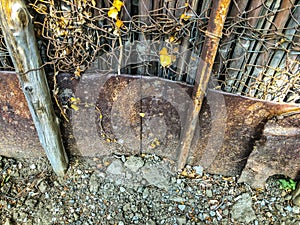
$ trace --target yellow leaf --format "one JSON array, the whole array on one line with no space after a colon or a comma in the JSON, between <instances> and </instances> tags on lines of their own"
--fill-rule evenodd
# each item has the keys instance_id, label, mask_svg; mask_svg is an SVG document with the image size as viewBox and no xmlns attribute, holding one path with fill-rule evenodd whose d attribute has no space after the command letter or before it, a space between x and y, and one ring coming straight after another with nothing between
<instances>
[{"instance_id":1,"label":"yellow leaf","mask_svg":"<svg viewBox=\"0 0 300 225\"><path fill-rule=\"evenodd\" d=\"M70 102L76 104L80 103L80 99L79 98L71 97L70 100Z\"/></svg>"},{"instance_id":2,"label":"yellow leaf","mask_svg":"<svg viewBox=\"0 0 300 225\"><path fill-rule=\"evenodd\" d=\"M187 16L184 12L180 17L181 20L185 20L186 21L192 17L188 15Z\"/></svg>"},{"instance_id":3,"label":"yellow leaf","mask_svg":"<svg viewBox=\"0 0 300 225\"><path fill-rule=\"evenodd\" d=\"M116 25L118 28L119 28L123 26L124 25L123 21L122 21L118 19L117 18Z\"/></svg>"},{"instance_id":4,"label":"yellow leaf","mask_svg":"<svg viewBox=\"0 0 300 225\"><path fill-rule=\"evenodd\" d=\"M79 66L78 65L74 73L74 74L76 77L80 77L81 75L81 70Z\"/></svg>"},{"instance_id":5,"label":"yellow leaf","mask_svg":"<svg viewBox=\"0 0 300 225\"><path fill-rule=\"evenodd\" d=\"M168 51L166 47L163 47L159 53L161 55L168 55Z\"/></svg>"},{"instance_id":6,"label":"yellow leaf","mask_svg":"<svg viewBox=\"0 0 300 225\"><path fill-rule=\"evenodd\" d=\"M163 67L169 67L176 58L174 58L174 56L168 54L167 48L165 47L164 46L160 52L160 63L162 66Z\"/></svg>"},{"instance_id":7,"label":"yellow leaf","mask_svg":"<svg viewBox=\"0 0 300 225\"><path fill-rule=\"evenodd\" d=\"M138 114L142 117L145 117L145 113L140 113Z\"/></svg>"},{"instance_id":8,"label":"yellow leaf","mask_svg":"<svg viewBox=\"0 0 300 225\"><path fill-rule=\"evenodd\" d=\"M175 37L171 36L169 39L169 43L170 41L171 43L175 41Z\"/></svg>"},{"instance_id":9,"label":"yellow leaf","mask_svg":"<svg viewBox=\"0 0 300 225\"><path fill-rule=\"evenodd\" d=\"M72 105L70 107L74 109L76 112L79 108L74 104L70 104Z\"/></svg>"},{"instance_id":10,"label":"yellow leaf","mask_svg":"<svg viewBox=\"0 0 300 225\"><path fill-rule=\"evenodd\" d=\"M113 4L112 5L118 10L116 11L120 11L122 6L124 5L122 1L118 0L114 0Z\"/></svg>"},{"instance_id":11,"label":"yellow leaf","mask_svg":"<svg viewBox=\"0 0 300 225\"><path fill-rule=\"evenodd\" d=\"M118 11L115 7L111 7L109 11L108 12L108 17L115 19L117 19L118 13Z\"/></svg>"}]
</instances>

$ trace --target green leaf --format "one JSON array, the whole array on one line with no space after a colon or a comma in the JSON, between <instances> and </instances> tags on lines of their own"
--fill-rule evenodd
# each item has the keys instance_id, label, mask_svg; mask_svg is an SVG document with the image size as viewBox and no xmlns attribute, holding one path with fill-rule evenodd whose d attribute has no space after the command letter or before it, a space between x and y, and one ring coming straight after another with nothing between
<instances>
[{"instance_id":1,"label":"green leaf","mask_svg":"<svg viewBox=\"0 0 300 225\"><path fill-rule=\"evenodd\" d=\"M279 179L278 181L280 185L280 189L287 190L285 191L290 190L295 190L296 188L296 184L297 184L294 180L290 179Z\"/></svg>"}]
</instances>

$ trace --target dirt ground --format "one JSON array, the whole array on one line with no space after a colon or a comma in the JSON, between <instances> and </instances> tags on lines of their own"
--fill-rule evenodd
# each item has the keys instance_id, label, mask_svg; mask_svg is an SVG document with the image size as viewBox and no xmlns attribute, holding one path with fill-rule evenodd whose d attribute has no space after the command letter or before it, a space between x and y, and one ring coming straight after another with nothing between
<instances>
[{"instance_id":1,"label":"dirt ground","mask_svg":"<svg viewBox=\"0 0 300 225\"><path fill-rule=\"evenodd\" d=\"M60 178L53 174L51 167L45 158L22 160L0 157L1 180L0 199L0 224L10 225L15 224L75 224L114 224L118 225L131 224L146 224L150 225L161 224L179 225L188 224L288 224L292 225L300 224L300 208L292 205L290 191L281 190L277 179L273 177L268 180L265 190L253 190L246 184L237 184L237 177L226 177L219 175L205 174L200 166L191 167L187 166L183 173L176 173L172 162L153 155L141 155L139 156L109 156L101 159L97 158L72 158L69 168L65 176Z\"/></svg>"}]
</instances>

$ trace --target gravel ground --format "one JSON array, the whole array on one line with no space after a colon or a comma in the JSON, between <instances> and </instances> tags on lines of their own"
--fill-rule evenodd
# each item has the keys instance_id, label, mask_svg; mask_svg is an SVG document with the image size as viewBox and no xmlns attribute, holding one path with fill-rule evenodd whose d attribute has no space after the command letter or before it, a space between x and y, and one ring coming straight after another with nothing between
<instances>
[{"instance_id":1,"label":"gravel ground","mask_svg":"<svg viewBox=\"0 0 300 225\"><path fill-rule=\"evenodd\" d=\"M162 159L154 155L143 155L141 156L113 156L102 159L94 158L72 158L70 167L65 177L59 178L54 175L48 162L45 158L25 160L18 160L0 157L0 166L1 170L0 185L0 223L5 225L18 224L114 224L118 225L131 224L141 224L145 225L166 224L174 225L193 224L300 224L300 208L292 205L290 193L279 189L278 181L274 178L269 179L266 186L266 190L253 190L247 184L237 184L237 177L226 177L218 175L205 174L200 166L186 168L181 174L174 173L174 164L168 160Z\"/></svg>"}]
</instances>

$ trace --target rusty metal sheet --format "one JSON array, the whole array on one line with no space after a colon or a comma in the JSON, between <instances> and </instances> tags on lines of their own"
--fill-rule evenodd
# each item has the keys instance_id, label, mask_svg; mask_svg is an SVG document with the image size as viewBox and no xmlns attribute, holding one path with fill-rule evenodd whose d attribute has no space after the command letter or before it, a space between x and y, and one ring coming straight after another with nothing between
<instances>
[{"instance_id":1,"label":"rusty metal sheet","mask_svg":"<svg viewBox=\"0 0 300 225\"><path fill-rule=\"evenodd\" d=\"M278 118L268 121L263 131L263 135L259 141L257 141L254 149L249 156L246 166L238 182L245 182L256 188L264 188L267 178L277 174L284 175L293 179L299 179L300 177L300 114L296 114L288 117Z\"/></svg>"},{"instance_id":2,"label":"rusty metal sheet","mask_svg":"<svg viewBox=\"0 0 300 225\"><path fill-rule=\"evenodd\" d=\"M260 140L266 122L277 115L280 115L290 111L299 111L299 105L273 103L265 101L228 94L217 92L213 92L213 96L209 102L206 100L205 105L200 116L200 123L198 139L192 154L190 154L189 162L192 164L201 164L205 166L207 171L211 173L227 175L239 175L242 171L246 164L248 157L252 150L256 140ZM281 143L283 149L285 149L285 145ZM212 113L216 114L212 118Z\"/></svg>"},{"instance_id":3,"label":"rusty metal sheet","mask_svg":"<svg viewBox=\"0 0 300 225\"><path fill-rule=\"evenodd\" d=\"M61 92L66 91L70 95L80 99L79 110L69 110L70 123L65 121L62 127L65 145L71 155L96 156L100 157L111 154L123 154L128 155L144 153L156 154L177 161L179 154L177 150L180 134L184 127L187 106L192 102L191 96L194 87L153 77L145 78L124 75L120 76L109 75L105 76L93 73L83 75L80 81L69 80L70 76L62 74L58 78L58 84ZM209 90L199 116L199 124L196 137L193 141L193 147L190 151L188 164L202 164L208 172L227 175L235 175L240 174L244 167L256 141L261 139L266 123L275 116L297 109L297 105L271 103L254 99ZM12 75L1 74L0 116L1 120L0 141L0 154L22 157L28 156L32 157L42 155L43 151L39 144L30 117L27 107L19 108L25 100L18 85L17 78ZM279 142L283 151L288 150L283 142ZM2 110L5 105L10 107L9 113ZM15 97L9 98L12 89ZM22 117L14 111L21 110ZM5 118L14 118L9 122ZM13 121L18 124L13 126Z\"/></svg>"},{"instance_id":4,"label":"rusty metal sheet","mask_svg":"<svg viewBox=\"0 0 300 225\"><path fill-rule=\"evenodd\" d=\"M0 154L5 156L18 158L29 157L37 157L45 155L37 136L25 98L20 88L17 76L14 72L1 72L0 75Z\"/></svg>"}]
</instances>

